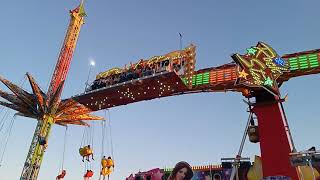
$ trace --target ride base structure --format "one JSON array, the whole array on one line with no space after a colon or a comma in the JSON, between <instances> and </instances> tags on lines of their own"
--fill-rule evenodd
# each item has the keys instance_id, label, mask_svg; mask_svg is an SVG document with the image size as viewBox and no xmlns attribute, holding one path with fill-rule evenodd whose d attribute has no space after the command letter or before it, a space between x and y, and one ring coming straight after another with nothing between
<instances>
[{"instance_id":1,"label":"ride base structure","mask_svg":"<svg viewBox=\"0 0 320 180\"><path fill-rule=\"evenodd\" d=\"M104 81L98 86L93 86L84 93L61 100L61 94L82 24L86 15L84 10L83 3L70 12L71 19L47 94L41 90L31 75L26 73L32 88L32 94L0 76L0 81L10 89L11 94L0 90L0 96L7 101L0 101L0 105L17 111L17 115L37 119L38 121L26 160L21 175L21 180L37 180L43 156L47 147L50 131L53 124L65 126L70 125L89 125L83 121L94 120L99 120L103 118L90 114L91 112L150 99L193 93L230 91L242 93L244 97L249 98L250 111L256 115L258 122L259 138L263 171L263 177L281 175L290 177L295 180L299 178L297 168L291 166L289 154L296 151L293 143L282 103L284 99L280 95L279 88L285 82L294 77L320 73L319 65L320 49L279 56L267 43L260 42L255 46L250 47L244 55L236 54L231 55L233 62L217 67L195 70L196 57L196 48L192 45L183 50L175 51L163 56L156 56L146 61L142 61L127 68L113 69L98 75L96 82Z\"/></svg>"}]
</instances>

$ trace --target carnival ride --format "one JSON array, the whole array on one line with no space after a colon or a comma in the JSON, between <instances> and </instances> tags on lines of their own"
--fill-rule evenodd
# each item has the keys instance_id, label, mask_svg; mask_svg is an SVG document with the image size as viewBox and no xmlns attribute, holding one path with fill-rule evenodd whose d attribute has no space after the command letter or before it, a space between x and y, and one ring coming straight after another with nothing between
<instances>
[{"instance_id":1,"label":"carnival ride","mask_svg":"<svg viewBox=\"0 0 320 180\"><path fill-rule=\"evenodd\" d=\"M32 76L28 73L27 74L28 79L32 88L33 93L28 92L4 78L0 76L0 81L10 89L12 93L7 93L3 91L0 91L0 96L9 102L0 102L1 105L14 110L17 111L17 115L37 119L38 121L30 147L21 175L21 180L32 180L37 178L45 151L47 147L48 138L51 130L52 124L56 124L64 126L71 125L81 125L85 126L89 125L81 120L101 120L104 118L89 114L92 110L71 99L62 100L60 99L64 84L69 68L81 27L84 22L84 17L86 16L83 5L83 1L79 6L70 12L71 19L58 59L47 94L43 92L37 84Z\"/></svg>"},{"instance_id":2,"label":"carnival ride","mask_svg":"<svg viewBox=\"0 0 320 180\"><path fill-rule=\"evenodd\" d=\"M116 68L98 75L96 81L83 93L61 100L60 98L81 27L84 22L85 13L82 1L79 6L70 12L71 18L67 33L47 93L42 91L31 75L26 73L32 88L32 94L0 76L0 81L8 87L12 93L0 91L0 96L8 102L0 101L0 105L17 111L17 115L37 119L38 121L26 160L21 175L21 180L37 179L43 156L47 147L48 139L52 125L56 124L64 126L71 125L78 125L87 126L86 120L100 120L104 118L89 114L91 112L141 101L170 96L194 93L227 91L240 92L248 99L249 111L256 116L258 123L259 137L255 142L260 142L263 170L263 176L285 175L298 180L296 168L291 166L289 154L296 151L293 144L282 104L284 100L280 95L279 88L283 83L294 77L320 73L319 65L320 53L319 49L280 56L267 44L260 42L255 46L248 48L245 55L236 54L232 55L233 62L217 67L195 70L196 54L195 46L191 45L185 49L176 51L163 56L157 56L147 60L143 60L127 68ZM108 167L107 163L103 162L104 169Z\"/></svg>"}]
</instances>

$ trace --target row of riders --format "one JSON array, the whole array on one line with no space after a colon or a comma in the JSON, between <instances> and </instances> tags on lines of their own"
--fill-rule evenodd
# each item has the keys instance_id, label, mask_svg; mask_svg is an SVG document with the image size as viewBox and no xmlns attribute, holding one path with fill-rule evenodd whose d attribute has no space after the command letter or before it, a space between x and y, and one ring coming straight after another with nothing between
<instances>
[{"instance_id":1,"label":"row of riders","mask_svg":"<svg viewBox=\"0 0 320 180\"><path fill-rule=\"evenodd\" d=\"M113 73L106 75L108 76L98 78L94 81L88 91L98 89L115 84L124 82L135 79L140 78L147 76L165 71L173 71L177 72L181 69L182 65L181 63L180 65L180 60L172 61L171 62L168 58L167 60L151 63L147 61L141 60L135 65L131 64L128 69L125 65L125 69L121 69L121 72Z\"/></svg>"}]
</instances>

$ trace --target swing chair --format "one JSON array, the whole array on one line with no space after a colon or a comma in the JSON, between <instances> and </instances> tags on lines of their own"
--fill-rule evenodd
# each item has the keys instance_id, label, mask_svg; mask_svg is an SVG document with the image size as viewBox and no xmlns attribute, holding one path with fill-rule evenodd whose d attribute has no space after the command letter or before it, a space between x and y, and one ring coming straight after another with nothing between
<instances>
[{"instance_id":1,"label":"swing chair","mask_svg":"<svg viewBox=\"0 0 320 180\"><path fill-rule=\"evenodd\" d=\"M113 171L114 165L112 158L109 156L107 159L104 155L101 161L101 167L102 167L101 169L100 176L104 177L103 178L103 180L105 180L105 177L108 176L108 180L110 175Z\"/></svg>"},{"instance_id":2,"label":"swing chair","mask_svg":"<svg viewBox=\"0 0 320 180\"><path fill-rule=\"evenodd\" d=\"M259 136L259 132L257 124L256 126L255 124L253 116L252 116L250 120L250 125L248 127L247 131L249 139L249 141L253 143L257 143L260 142Z\"/></svg>"},{"instance_id":3,"label":"swing chair","mask_svg":"<svg viewBox=\"0 0 320 180\"><path fill-rule=\"evenodd\" d=\"M60 166L58 177L57 175L56 180L60 180L64 179L64 178L66 175L66 170L64 168L64 163L65 153L66 145L67 137L67 133L68 127L66 126L64 138L64 143L62 157L61 164L61 168Z\"/></svg>"},{"instance_id":4,"label":"swing chair","mask_svg":"<svg viewBox=\"0 0 320 180\"><path fill-rule=\"evenodd\" d=\"M84 180L89 180L93 175L94 174L92 170L87 170L83 177L84 177Z\"/></svg>"},{"instance_id":5,"label":"swing chair","mask_svg":"<svg viewBox=\"0 0 320 180\"><path fill-rule=\"evenodd\" d=\"M94 134L93 125L92 127L88 126L90 127L85 127L84 131L83 136L80 147L79 148L79 152L80 156L82 156L83 160L82 158L83 163L85 158L89 163L90 161L90 155L93 161L94 160L93 155L93 132Z\"/></svg>"},{"instance_id":6,"label":"swing chair","mask_svg":"<svg viewBox=\"0 0 320 180\"><path fill-rule=\"evenodd\" d=\"M56 177L56 180L60 180L64 179L64 178L66 174L66 170L62 170L60 174Z\"/></svg>"},{"instance_id":7,"label":"swing chair","mask_svg":"<svg viewBox=\"0 0 320 180\"><path fill-rule=\"evenodd\" d=\"M102 127L102 139L101 162L101 168L99 180L105 180L107 175L108 179L109 180L110 175L114 170L114 160L112 159L113 155L113 149L111 132L110 113L108 109L109 120L108 123L108 127L106 121L106 120L101 121ZM107 145L111 148L109 148L111 151L111 156L108 156L108 158L106 158L104 148L106 139L107 141ZM109 130L109 134L110 142L109 144L107 133L108 129ZM106 116L106 109L105 112L105 119L107 119Z\"/></svg>"},{"instance_id":8,"label":"swing chair","mask_svg":"<svg viewBox=\"0 0 320 180\"><path fill-rule=\"evenodd\" d=\"M92 160L94 160L93 155L93 151L90 145L88 145L81 148L80 146L79 150L79 154L83 157L82 161L84 162L84 158L86 158L86 160L90 162L90 156L92 156Z\"/></svg>"},{"instance_id":9,"label":"swing chair","mask_svg":"<svg viewBox=\"0 0 320 180\"><path fill-rule=\"evenodd\" d=\"M92 168L90 160L90 155L91 157L91 159L94 160L93 155L93 144L94 130L94 126L93 124L90 126L85 127L83 134L82 140L79 149L79 153L82 158L83 163L84 162L85 172L83 176L84 180L87 180L91 179L94 173L92 170Z\"/></svg>"}]
</instances>

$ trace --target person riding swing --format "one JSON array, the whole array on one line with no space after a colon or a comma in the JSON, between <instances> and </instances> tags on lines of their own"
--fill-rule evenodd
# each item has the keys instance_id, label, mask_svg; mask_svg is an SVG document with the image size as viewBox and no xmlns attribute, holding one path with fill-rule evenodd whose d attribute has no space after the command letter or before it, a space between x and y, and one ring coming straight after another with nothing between
<instances>
[{"instance_id":1,"label":"person riding swing","mask_svg":"<svg viewBox=\"0 0 320 180\"><path fill-rule=\"evenodd\" d=\"M100 174L101 175L104 177L105 180L105 176L108 176L108 180L109 179L109 175L113 172L114 164L114 163L111 157L109 156L107 159L104 155L101 161L102 168Z\"/></svg>"},{"instance_id":2,"label":"person riding swing","mask_svg":"<svg viewBox=\"0 0 320 180\"><path fill-rule=\"evenodd\" d=\"M84 147L79 149L79 152L82 157L83 157L82 161L84 162L84 158L86 158L87 161L90 162L90 155L92 158L92 160L94 160L93 155L93 151L90 146L91 145L86 145L88 146L84 146Z\"/></svg>"},{"instance_id":3,"label":"person riding swing","mask_svg":"<svg viewBox=\"0 0 320 180\"><path fill-rule=\"evenodd\" d=\"M60 180L64 179L64 178L66 174L66 170L62 170L61 174L59 174L56 178L56 180Z\"/></svg>"}]
</instances>

